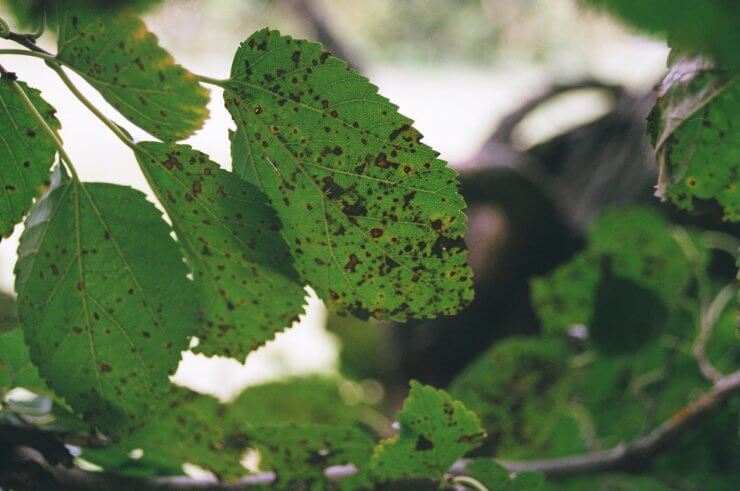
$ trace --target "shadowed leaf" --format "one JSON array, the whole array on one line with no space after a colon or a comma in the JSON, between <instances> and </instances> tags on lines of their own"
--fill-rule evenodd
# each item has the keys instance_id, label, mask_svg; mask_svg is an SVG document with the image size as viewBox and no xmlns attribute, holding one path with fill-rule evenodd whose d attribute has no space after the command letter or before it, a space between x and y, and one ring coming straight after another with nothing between
<instances>
[{"instance_id":1,"label":"shadowed leaf","mask_svg":"<svg viewBox=\"0 0 740 491\"><path fill-rule=\"evenodd\" d=\"M260 190L210 161L206 155L188 146L146 142L138 144L136 154L144 173L171 220L191 266L201 301L205 324L198 335L200 342L195 351L210 355L226 355L243 360L248 353L274 337L275 333L287 326L302 312L305 293L292 268L289 251L280 233L281 224Z\"/></svg>"}]
</instances>

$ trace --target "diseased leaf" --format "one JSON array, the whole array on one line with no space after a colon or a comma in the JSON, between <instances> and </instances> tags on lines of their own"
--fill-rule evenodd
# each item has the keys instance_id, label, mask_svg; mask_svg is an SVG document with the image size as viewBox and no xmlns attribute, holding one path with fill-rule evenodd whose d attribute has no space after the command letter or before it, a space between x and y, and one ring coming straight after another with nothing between
<instances>
[{"instance_id":1,"label":"diseased leaf","mask_svg":"<svg viewBox=\"0 0 740 491\"><path fill-rule=\"evenodd\" d=\"M55 115L55 110L41 97L40 92L19 81L15 82L5 77L0 77L0 195L0 237L6 237L11 234L16 224L20 222L31 206L33 199L39 195L49 180L49 170L55 158L56 148L52 139L45 133L40 124L29 111L13 87L17 82L36 108L53 130L58 130L61 126Z\"/></svg>"},{"instance_id":2,"label":"diseased leaf","mask_svg":"<svg viewBox=\"0 0 740 491\"><path fill-rule=\"evenodd\" d=\"M20 387L38 393L48 392L48 388L39 375L38 371L31 361L28 349L23 338L23 333L19 328L0 334L0 402L4 393L13 388Z\"/></svg>"},{"instance_id":3,"label":"diseased leaf","mask_svg":"<svg viewBox=\"0 0 740 491\"><path fill-rule=\"evenodd\" d=\"M587 2L605 9L619 16L642 29L665 36L672 47L695 54L711 55L717 61L734 68L740 67L740 52L736 49L740 42L740 31L737 27L740 23L740 6L732 0L587 0Z\"/></svg>"},{"instance_id":4,"label":"diseased leaf","mask_svg":"<svg viewBox=\"0 0 740 491\"><path fill-rule=\"evenodd\" d=\"M232 135L233 171L264 190L284 224L283 234L292 251L297 271L328 304L340 311L348 311L361 318L404 319L456 313L472 299L471 272L466 262L464 202L457 191L456 175L421 139L411 120L397 113L397 107L378 94L375 86L321 49L321 45L280 35L278 31L262 30L252 35L239 47L225 91L226 104L238 127Z\"/></svg>"},{"instance_id":5,"label":"diseased leaf","mask_svg":"<svg viewBox=\"0 0 740 491\"><path fill-rule=\"evenodd\" d=\"M137 145L136 155L149 183L167 212L192 268L204 315L205 326L198 333L200 342L194 350L209 355L225 355L244 360L248 353L274 337L275 333L287 326L302 312L305 293L291 266L292 261L286 244L280 234L281 224L260 190L210 161L206 155L188 146L146 142Z\"/></svg>"},{"instance_id":6,"label":"diseased leaf","mask_svg":"<svg viewBox=\"0 0 740 491\"><path fill-rule=\"evenodd\" d=\"M367 462L372 453L374 442L370 437L358 429L349 427L312 425L291 426L273 426L267 425L249 428L239 434L237 438L247 443L249 447L260 451L261 458L260 467L265 470L270 470L276 473L275 486L279 489L286 489L292 486L300 485L302 489L327 489L327 479L323 471L329 466L351 464L360 466Z\"/></svg>"},{"instance_id":7,"label":"diseased leaf","mask_svg":"<svg viewBox=\"0 0 740 491\"><path fill-rule=\"evenodd\" d=\"M673 226L656 212L646 208L634 207L608 211L596 220L590 232L587 247L572 260L553 271L549 276L533 279L532 286L533 302L545 330L552 333L563 332L570 326L578 324L587 325L594 315L594 300L598 285L605 278L617 278L634 283L637 287L652 290L667 308L674 308L683 305L693 278L692 266L673 235ZM702 262L707 260L706 250L696 243Z\"/></svg>"},{"instance_id":8,"label":"diseased leaf","mask_svg":"<svg viewBox=\"0 0 740 491\"><path fill-rule=\"evenodd\" d=\"M465 407L461 402L455 401L445 392L412 381L410 392L398 417L400 432L396 438L382 442L376 449L366 471L373 480L381 482L395 479L424 477L434 479L440 479L455 461L482 443L485 434L476 415Z\"/></svg>"},{"instance_id":9,"label":"diseased leaf","mask_svg":"<svg viewBox=\"0 0 740 491\"><path fill-rule=\"evenodd\" d=\"M678 61L663 81L659 94L659 98L649 118L651 137L656 150L660 171L658 194L684 209L694 210L699 201L716 200L724 210L723 220L740 222L740 132L737 128L740 120L740 80L733 73L713 67L705 61L695 59Z\"/></svg>"},{"instance_id":10,"label":"diseased leaf","mask_svg":"<svg viewBox=\"0 0 740 491\"><path fill-rule=\"evenodd\" d=\"M156 37L150 33L140 19L126 12L111 14L85 8L76 9L67 3L59 7L58 51L57 58L79 74L102 94L107 101L133 123L160 139L167 141L175 141L188 137L202 126L208 115L206 105L209 99L208 91L200 85L192 74L176 64L170 54L158 45Z\"/></svg>"},{"instance_id":11,"label":"diseased leaf","mask_svg":"<svg viewBox=\"0 0 740 491\"><path fill-rule=\"evenodd\" d=\"M103 183L83 184L73 181L60 183L33 207L20 243L16 268L16 289L18 293L18 310L32 358L49 385L89 422L113 433L138 422L169 389L168 375L174 372L197 322L197 305L179 250L160 214L141 193L125 187Z\"/></svg>"}]
</instances>

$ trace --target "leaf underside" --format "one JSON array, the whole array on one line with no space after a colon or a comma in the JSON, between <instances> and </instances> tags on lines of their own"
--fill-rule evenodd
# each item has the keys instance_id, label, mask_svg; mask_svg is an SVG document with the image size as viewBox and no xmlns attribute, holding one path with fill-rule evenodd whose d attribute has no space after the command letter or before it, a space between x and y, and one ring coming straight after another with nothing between
<instances>
[{"instance_id":1,"label":"leaf underside","mask_svg":"<svg viewBox=\"0 0 740 491\"><path fill-rule=\"evenodd\" d=\"M78 73L102 94L104 98L124 116L138 126L156 137L166 141L175 141L188 137L202 126L208 116L207 103L209 99L208 91L200 85L192 74L176 64L170 54L158 45L156 37L150 32L139 18L128 13L101 13L93 9L77 9L67 5L59 7L58 59Z\"/></svg>"},{"instance_id":2,"label":"leaf underside","mask_svg":"<svg viewBox=\"0 0 740 491\"><path fill-rule=\"evenodd\" d=\"M113 433L137 423L169 388L168 375L173 373L197 323L197 309L179 250L160 214L142 193L117 185L67 182L57 186L33 207L21 239L16 274L19 314L34 363L56 393L64 398L89 422Z\"/></svg>"},{"instance_id":3,"label":"leaf underside","mask_svg":"<svg viewBox=\"0 0 740 491\"><path fill-rule=\"evenodd\" d=\"M377 93L377 88L338 59L321 50L321 45L280 35L278 31L262 30L252 35L239 47L225 92L226 105L238 127L232 137L233 171L264 190L284 225L283 234L294 256L296 270L316 291L320 297L340 312L350 312L358 317L402 320L456 313L473 298L471 272L466 262L464 201L457 192L456 173L437 157L437 153L421 142L421 134L412 127L412 121L397 112L397 107Z\"/></svg>"},{"instance_id":4,"label":"leaf underside","mask_svg":"<svg viewBox=\"0 0 740 491\"><path fill-rule=\"evenodd\" d=\"M31 206L33 200L49 182L49 171L56 154L56 148L53 141L44 131L40 124L24 105L19 95L13 88L13 82L3 76L0 80L0 193L4 196L0 197L0 237L6 237L11 234L16 224L20 222ZM42 99L39 91L28 87L24 82L17 82L50 127L54 130L59 130L61 126L55 115L55 109Z\"/></svg>"},{"instance_id":5,"label":"leaf underside","mask_svg":"<svg viewBox=\"0 0 740 491\"><path fill-rule=\"evenodd\" d=\"M209 355L223 355L244 359L248 353L274 337L275 333L292 322L302 312L305 293L292 268L289 251L280 233L281 224L260 190L210 161L206 155L188 146L146 142L137 145L136 155L152 188L167 212L193 271L205 324L198 334L200 342L194 350Z\"/></svg>"}]
</instances>

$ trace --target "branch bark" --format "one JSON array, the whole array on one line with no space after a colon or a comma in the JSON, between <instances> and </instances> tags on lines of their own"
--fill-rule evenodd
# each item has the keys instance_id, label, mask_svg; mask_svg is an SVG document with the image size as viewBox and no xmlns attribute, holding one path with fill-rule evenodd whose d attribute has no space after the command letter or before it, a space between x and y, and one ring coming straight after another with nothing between
<instances>
[{"instance_id":1,"label":"branch bark","mask_svg":"<svg viewBox=\"0 0 740 491\"><path fill-rule=\"evenodd\" d=\"M19 491L52 489L62 491L90 491L104 489L111 491L121 491L133 489L144 491L240 491L271 484L276 479L273 473L258 474L246 477L236 483L228 483L179 477L141 478L122 476L104 472L89 472L73 467L66 466L67 462L59 462L56 466L49 463L43 452L32 448L39 446L38 437L49 433L33 432L31 440L24 442L24 446L12 447L11 452L0 461L6 461L10 465L0 465L0 484ZM634 440L606 450L554 459L527 461L498 461L511 472L538 471L552 478L561 478L609 471L628 470L637 464L644 464L671 447L683 433L708 416L734 394L740 391L740 370L717 380L710 390L681 409L653 431ZM357 473L355 466L339 466L326 469L326 476L333 480L339 480ZM465 475L468 459L461 459L450 470L450 475Z\"/></svg>"}]
</instances>

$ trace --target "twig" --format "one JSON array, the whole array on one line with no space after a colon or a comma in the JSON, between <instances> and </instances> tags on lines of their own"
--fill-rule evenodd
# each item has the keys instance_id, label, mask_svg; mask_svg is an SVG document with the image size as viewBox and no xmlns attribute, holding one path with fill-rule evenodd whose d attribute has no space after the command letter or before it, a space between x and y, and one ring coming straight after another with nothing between
<instances>
[{"instance_id":1,"label":"twig","mask_svg":"<svg viewBox=\"0 0 740 491\"><path fill-rule=\"evenodd\" d=\"M627 470L637 464L644 464L669 448L683 433L708 416L733 394L740 390L740 370L717 380L709 391L691 402L653 431L630 442L621 444L611 449L555 459L528 461L498 461L511 472L534 471L543 472L546 476L559 478L608 471ZM55 489L62 491L82 491L104 489L112 491L136 489L143 491L198 491L203 490L226 491L239 491L273 483L276 477L274 473L265 473L249 476L235 483L197 480L183 477L145 478L125 477L105 472L89 472L76 468L67 468L42 462L47 473L54 481ZM325 474L332 480L340 480L358 472L353 466L338 466L326 470ZM469 459L461 459L449 471L450 476L464 476ZM13 471L0 469L0 486L12 481ZM23 442L24 445L31 446L39 442ZM25 488L15 486L19 491Z\"/></svg>"},{"instance_id":2,"label":"twig","mask_svg":"<svg viewBox=\"0 0 740 491\"><path fill-rule=\"evenodd\" d=\"M706 352L706 347L712 333L717 320L730 300L734 298L735 294L735 285L729 284L719 292L709 305L702 309L700 321L700 329L692 348L693 355L703 376L709 380L715 382L721 378L722 374L716 369L708 358Z\"/></svg>"},{"instance_id":3,"label":"twig","mask_svg":"<svg viewBox=\"0 0 740 491\"><path fill-rule=\"evenodd\" d=\"M533 471L543 472L547 477L563 477L578 476L608 471L625 470L637 464L644 464L671 446L685 431L710 414L733 394L740 390L740 370L717 380L709 391L682 408L666 421L653 431L630 442L621 444L607 450L560 458L530 461L497 461L512 472ZM463 459L453 466L451 473L457 475L464 473L467 460Z\"/></svg>"}]
</instances>

